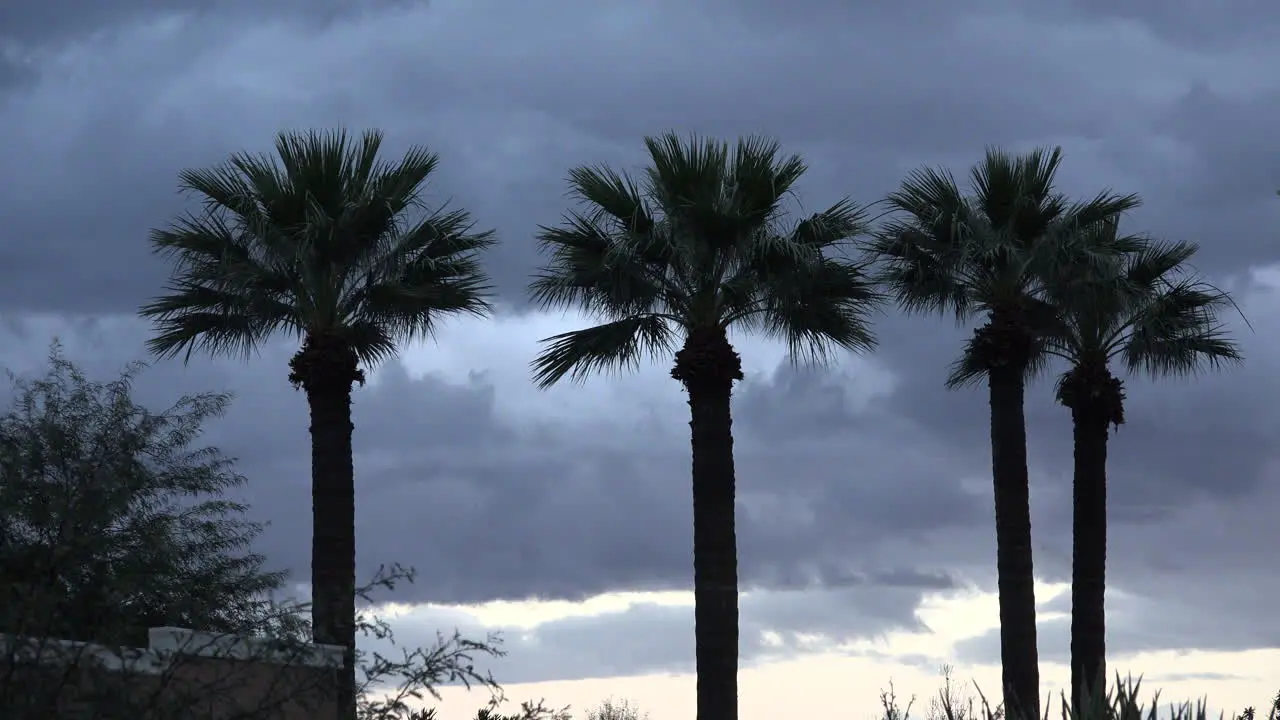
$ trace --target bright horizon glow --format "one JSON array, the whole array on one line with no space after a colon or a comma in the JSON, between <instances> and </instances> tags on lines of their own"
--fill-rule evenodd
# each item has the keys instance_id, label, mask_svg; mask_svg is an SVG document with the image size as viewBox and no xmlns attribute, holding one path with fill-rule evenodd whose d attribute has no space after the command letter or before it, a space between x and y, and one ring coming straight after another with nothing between
<instances>
[{"instance_id":1,"label":"bright horizon glow","mask_svg":"<svg viewBox=\"0 0 1280 720\"><path fill-rule=\"evenodd\" d=\"M878 717L880 692L892 684L902 706L915 695L914 717L923 718L942 681L940 671L909 663L913 656L927 656L953 666L953 680L977 701L973 680L991 701L999 701L999 665L963 666L948 660L955 643L998 627L998 603L995 593L974 592L928 596L917 614L934 632L926 633L893 632L880 639L856 641L840 648L840 652L820 652L744 667L740 672L741 718L747 720L825 716L860 718ZM1259 669L1280 667L1280 650L1221 652L1170 650L1109 657L1109 671L1144 678L1142 697L1149 703L1152 691L1161 690L1161 717L1167 717L1169 703L1207 698L1215 716L1219 710L1234 714L1248 705L1264 708L1276 692L1276 677L1268 677ZM694 720L694 677L690 674L647 674L503 685L513 709L521 701L545 698L549 707L573 706L575 718L585 718L585 711L607 698L628 699L655 720ZM485 603L477 606L451 606L490 629L501 627L531 631L549 620L619 613L634 604L692 605L692 593L608 593L579 603L530 601ZM437 704L440 720L470 720L487 697L458 687L441 688L443 701ZM1069 668L1061 663L1041 662L1041 691L1052 696L1053 714L1056 718L1058 698L1069 682ZM1068 584L1037 583L1038 605L1070 590ZM1040 620L1063 614L1041 612ZM396 616L411 609L397 605Z\"/></svg>"}]
</instances>

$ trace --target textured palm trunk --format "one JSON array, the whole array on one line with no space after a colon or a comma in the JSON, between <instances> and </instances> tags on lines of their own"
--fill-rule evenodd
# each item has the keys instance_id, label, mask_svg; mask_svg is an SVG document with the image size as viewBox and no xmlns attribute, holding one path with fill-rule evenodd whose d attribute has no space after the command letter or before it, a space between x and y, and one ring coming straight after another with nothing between
<instances>
[{"instance_id":1,"label":"textured palm trunk","mask_svg":"<svg viewBox=\"0 0 1280 720\"><path fill-rule=\"evenodd\" d=\"M993 473L995 505L1002 675L1006 718L1039 719L1039 680L1036 617L1024 408L1024 381L1021 366L1007 365L989 370Z\"/></svg>"},{"instance_id":2,"label":"textured palm trunk","mask_svg":"<svg viewBox=\"0 0 1280 720\"><path fill-rule=\"evenodd\" d=\"M1124 423L1122 382L1111 375L1103 357L1090 357L1076 365L1059 384L1058 401L1072 411L1074 450L1073 504L1073 545L1071 655L1072 704L1076 707L1096 706L1105 693L1106 677L1105 652L1105 596L1107 537L1107 449L1109 428Z\"/></svg>"},{"instance_id":3,"label":"textured palm trunk","mask_svg":"<svg viewBox=\"0 0 1280 720\"><path fill-rule=\"evenodd\" d=\"M303 348L291 363L294 369L291 379L305 390L310 408L312 451L312 609L315 642L346 647L345 661L335 690L341 719L355 719L355 506L351 406L352 382L363 380L351 351L339 342L308 336Z\"/></svg>"},{"instance_id":4,"label":"textured palm trunk","mask_svg":"<svg viewBox=\"0 0 1280 720\"><path fill-rule=\"evenodd\" d=\"M1087 406L1073 410L1074 460L1073 506L1073 551L1071 641L1072 702L1075 707L1084 707L1084 699L1105 692L1105 576L1107 545L1107 513L1106 464L1109 420L1098 408Z\"/></svg>"},{"instance_id":5,"label":"textured palm trunk","mask_svg":"<svg viewBox=\"0 0 1280 720\"><path fill-rule=\"evenodd\" d=\"M672 376L685 383L691 414L692 484L693 492L695 627L697 720L736 720L738 716L737 674L739 653L738 600L735 508L735 486L731 410L732 383L742 377L739 360L722 331L692 333L677 357Z\"/></svg>"}]
</instances>

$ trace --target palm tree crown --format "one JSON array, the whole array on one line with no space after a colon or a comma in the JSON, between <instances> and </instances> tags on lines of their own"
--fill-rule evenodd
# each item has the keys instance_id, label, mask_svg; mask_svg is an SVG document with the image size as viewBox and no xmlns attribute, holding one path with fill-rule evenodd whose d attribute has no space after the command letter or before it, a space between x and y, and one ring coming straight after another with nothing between
<instances>
[{"instance_id":1,"label":"palm tree crown","mask_svg":"<svg viewBox=\"0 0 1280 720\"><path fill-rule=\"evenodd\" d=\"M1242 356L1218 319L1224 310L1236 307L1230 296L1187 270L1187 264L1199 248L1193 243L1155 241L1132 235L1123 242L1138 249L1123 254L1114 262L1076 270L1065 264L1044 280L1047 302L1057 310L1055 321L1046 328L1044 354L1066 360L1072 368L1059 379L1056 395L1069 408L1080 389L1072 382L1082 374L1105 370L1116 360L1129 372L1153 376L1186 375L1242 361ZM1117 237L1117 222L1104 222L1087 231L1111 238ZM1123 423L1123 408L1116 404L1112 421L1116 425Z\"/></svg>"},{"instance_id":2,"label":"palm tree crown","mask_svg":"<svg viewBox=\"0 0 1280 720\"><path fill-rule=\"evenodd\" d=\"M222 166L181 172L181 188L201 198L205 211L189 214L166 229L152 231L152 246L176 263L167 294L143 306L141 314L154 320L159 330L148 346L161 357L199 349L215 354L248 354L276 331L329 338L349 349L361 363L370 364L394 355L397 341L428 335L440 313L482 314L488 310L485 279L477 253L493 242L491 233L471 233L472 223L466 211L432 212L412 223L405 214L421 208L421 189L438 164L437 155L414 147L396 164L378 160L383 134L370 130L351 143L344 132L280 133L275 144L279 163L267 156L238 153Z\"/></svg>"},{"instance_id":3,"label":"palm tree crown","mask_svg":"<svg viewBox=\"0 0 1280 720\"><path fill-rule=\"evenodd\" d=\"M760 138L741 139L734 148L714 140L682 139L671 133L645 140L651 163L640 182L605 167L579 167L570 173L571 193L587 207L568 214L561 228L542 227L540 239L551 260L530 286L534 301L544 306L576 306L602 322L594 327L555 335L535 362L535 379L544 388L567 376L577 379L596 371L635 365L643 353L669 353L676 348L676 332L722 331L735 325L785 339L796 358L824 359L833 347L864 351L875 345L868 318L880 296L859 265L835 257L842 243L864 231L864 212L846 199L783 230L783 200L807 168L798 156L780 158L778 143Z\"/></svg>"},{"instance_id":4,"label":"palm tree crown","mask_svg":"<svg viewBox=\"0 0 1280 720\"><path fill-rule=\"evenodd\" d=\"M1032 374L1044 364L1036 329L1053 317L1051 308L1040 296L1039 275L1046 269L1072 262L1099 262L1133 249L1123 238L1112 238L1113 244L1080 245L1078 229L1138 207L1138 196L1101 193L1087 202L1072 202L1054 189L1054 180L1061 161L1061 149L1038 149L1017 157L992 147L971 172L970 194L964 194L949 171L929 168L913 171L896 191L887 196L887 205L899 215L886 223L869 249L882 263L880 279L907 312L953 314L959 323L985 313L1002 330L1012 330L1023 338L1000 342L979 330L952 368L947 385L954 387L978 381L991 365L1004 365L1011 359L998 356L1013 349L1025 372Z\"/></svg>"}]
</instances>

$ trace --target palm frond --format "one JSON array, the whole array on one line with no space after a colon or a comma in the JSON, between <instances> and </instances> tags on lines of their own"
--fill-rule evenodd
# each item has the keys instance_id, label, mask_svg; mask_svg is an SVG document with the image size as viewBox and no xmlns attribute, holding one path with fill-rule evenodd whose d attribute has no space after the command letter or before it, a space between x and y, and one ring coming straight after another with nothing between
<instances>
[{"instance_id":1,"label":"palm frond","mask_svg":"<svg viewBox=\"0 0 1280 720\"><path fill-rule=\"evenodd\" d=\"M1141 207L1142 199L1137 193L1119 194L1109 191L1102 191L1089 200L1073 202L1066 206L1062 215L1057 221L1072 224L1078 228L1086 228L1098 223L1113 222L1123 215Z\"/></svg>"},{"instance_id":2,"label":"palm frond","mask_svg":"<svg viewBox=\"0 0 1280 720\"><path fill-rule=\"evenodd\" d=\"M1129 371L1141 371L1153 376L1193 374L1203 369L1218 369L1224 365L1242 362L1243 356L1226 331L1225 325L1217 320L1221 312L1235 305L1228 294L1207 283L1188 276L1170 284L1136 310L1122 354L1124 363Z\"/></svg>"},{"instance_id":3,"label":"palm frond","mask_svg":"<svg viewBox=\"0 0 1280 720\"><path fill-rule=\"evenodd\" d=\"M604 166L581 167L570 172L570 193L585 206L566 215L560 226L540 228L539 243L548 260L530 283L531 297L540 307L577 307L626 338L647 336L624 332L636 322L660 324L663 342L647 341L627 348L669 349L667 332L742 324L783 338L791 344L796 355L820 358L834 346L865 350L875 343L866 318L879 296L861 264L837 262L846 242L866 231L866 211L847 199L788 228L783 227L783 201L806 168L800 156L784 156L776 140L749 136L732 145L718 140L667 133L644 139L649 158L642 184ZM566 334L537 362L539 383L552 384L575 368L593 369L618 365L614 354L584 354L608 360L569 362L570 349L595 336Z\"/></svg>"},{"instance_id":4,"label":"palm frond","mask_svg":"<svg viewBox=\"0 0 1280 720\"><path fill-rule=\"evenodd\" d=\"M885 299L869 272L868 263L853 261L838 251L866 231L864 209L847 199L798 223L789 233L768 232L758 235L734 274L727 278L719 289L721 324L726 327L737 324L786 341L793 360L822 363L830 359L831 350L837 347L856 352L872 350L877 342L870 328L872 315Z\"/></svg>"},{"instance_id":5,"label":"palm frond","mask_svg":"<svg viewBox=\"0 0 1280 720\"><path fill-rule=\"evenodd\" d=\"M490 301L492 289L481 263L481 253L495 243L493 232L476 232L469 214L460 210L433 213L400 236L366 273L359 288L348 295L340 311L352 326L362 324L380 328L387 336L409 340L431 337L441 316L466 315L480 317L492 312ZM367 346L351 345L363 361L372 362L381 359L383 350L376 342Z\"/></svg>"},{"instance_id":6,"label":"palm frond","mask_svg":"<svg viewBox=\"0 0 1280 720\"><path fill-rule=\"evenodd\" d=\"M397 352L397 332L402 330L403 324L388 322L384 317L370 319L360 318L343 324L334 335L342 340L355 352L361 363L372 365L394 357ZM413 325L423 324L420 320Z\"/></svg>"},{"instance_id":7,"label":"palm frond","mask_svg":"<svg viewBox=\"0 0 1280 720\"><path fill-rule=\"evenodd\" d=\"M1150 338L1142 344L1140 352L1126 352L1126 365L1130 371L1142 371L1153 377L1168 375L1192 375L1206 369L1216 370L1226 366L1243 363L1243 356L1222 325L1214 325L1198 333Z\"/></svg>"},{"instance_id":8,"label":"palm frond","mask_svg":"<svg viewBox=\"0 0 1280 720\"><path fill-rule=\"evenodd\" d=\"M987 378L987 367L979 360L979 356L976 350L976 342L975 338L969 338L965 343L959 356L950 364L947 376L945 380L945 388L952 390L975 386Z\"/></svg>"},{"instance_id":9,"label":"palm frond","mask_svg":"<svg viewBox=\"0 0 1280 720\"><path fill-rule=\"evenodd\" d=\"M646 193L662 211L676 242L686 247L686 255L703 265L704 274L714 275L725 269L721 261L734 246L750 242L754 235L780 215L782 201L807 168L799 156L779 157L780 147L776 140L753 136L739 139L731 151L728 142L691 135L685 140L671 131L662 135L644 139L652 161L645 173L647 178Z\"/></svg>"},{"instance_id":10,"label":"palm frond","mask_svg":"<svg viewBox=\"0 0 1280 720\"><path fill-rule=\"evenodd\" d=\"M981 363L975 347L975 339L971 338L966 341L961 353L951 364L944 384L947 389L955 390L974 386L987 379L989 369ZM1028 381L1042 374L1047 367L1051 354L1046 351L1044 338L1036 337L1033 343L1023 377Z\"/></svg>"},{"instance_id":11,"label":"palm frond","mask_svg":"<svg viewBox=\"0 0 1280 720\"><path fill-rule=\"evenodd\" d=\"M836 347L852 352L871 352L878 343L871 327L873 313L879 309L885 297L863 266L837 258L820 258L796 266L789 274L767 277L760 291L762 299L761 325L767 335L784 339L792 359L822 364L830 360L831 350Z\"/></svg>"},{"instance_id":12,"label":"palm frond","mask_svg":"<svg viewBox=\"0 0 1280 720\"><path fill-rule=\"evenodd\" d=\"M966 276L972 268L970 259L974 234L983 230L975 225L977 217L950 172L944 169L922 168L910 172L898 189L887 196L885 203L899 216L885 223L867 248L880 266L877 278L905 311L912 313L941 314L952 313L960 323L971 315L971 279Z\"/></svg>"},{"instance_id":13,"label":"palm frond","mask_svg":"<svg viewBox=\"0 0 1280 720\"><path fill-rule=\"evenodd\" d=\"M1039 290L1057 302L1080 306L1095 301L1110 302L1115 291L1109 286L1123 281L1124 267L1138 254L1145 252L1151 243L1145 236L1123 235L1118 232L1118 216L1083 226L1068 215L1063 221L1054 223L1046 233L1044 242L1036 244L1027 255L1024 272L1039 285Z\"/></svg>"},{"instance_id":14,"label":"palm frond","mask_svg":"<svg viewBox=\"0 0 1280 720\"><path fill-rule=\"evenodd\" d=\"M685 140L672 131L658 136L645 138L644 143L649 154L650 165L645 168L648 194L656 201L667 216L684 218L690 215L711 215L723 208L726 181L729 171L727 164L729 153L728 144L721 141L692 134Z\"/></svg>"},{"instance_id":15,"label":"palm frond","mask_svg":"<svg viewBox=\"0 0 1280 720\"><path fill-rule=\"evenodd\" d=\"M255 253L249 240L215 216L200 218L192 216L178 219L169 229L152 231L151 240L155 251L176 259L175 274L164 294L142 305L138 314L153 321L158 333L148 344L151 351L161 357L175 357L182 353L188 360L193 349L248 355L274 330L292 326L296 320L296 307L287 300L294 281L280 268L271 266Z\"/></svg>"},{"instance_id":16,"label":"palm frond","mask_svg":"<svg viewBox=\"0 0 1280 720\"><path fill-rule=\"evenodd\" d=\"M909 222L891 221L884 225L868 245L868 252L878 264L876 278L905 312L924 314L954 314L957 322L964 322L972 313L970 286L965 280L965 253L961 245L949 242L955 236L949 231L941 242L932 234Z\"/></svg>"},{"instance_id":17,"label":"palm frond","mask_svg":"<svg viewBox=\"0 0 1280 720\"><path fill-rule=\"evenodd\" d=\"M1153 241L1144 242L1137 250L1127 253L1125 266L1123 271L1126 284L1139 291L1156 289L1169 278L1186 268L1192 258L1198 250L1198 246L1188 242Z\"/></svg>"},{"instance_id":18,"label":"palm frond","mask_svg":"<svg viewBox=\"0 0 1280 720\"><path fill-rule=\"evenodd\" d=\"M581 202L593 207L606 215L616 230L629 233L643 234L649 232L654 224L652 214L636 183L628 176L603 165L578 167L569 171L570 194Z\"/></svg>"},{"instance_id":19,"label":"palm frond","mask_svg":"<svg viewBox=\"0 0 1280 720\"><path fill-rule=\"evenodd\" d=\"M778 140L757 136L738 139L730 163L730 183L725 189L727 204L741 225L740 231L748 231L767 224L778 215L781 202L807 170L807 166L798 154L779 159L781 149Z\"/></svg>"},{"instance_id":20,"label":"palm frond","mask_svg":"<svg viewBox=\"0 0 1280 720\"><path fill-rule=\"evenodd\" d=\"M801 221L790 234L791 242L798 246L822 249L832 248L852 238L866 235L870 230L867 218L867 209L848 198L844 198L827 209Z\"/></svg>"},{"instance_id":21,"label":"palm frond","mask_svg":"<svg viewBox=\"0 0 1280 720\"><path fill-rule=\"evenodd\" d=\"M544 252L550 254L549 260L530 284L531 300L542 308L577 307L594 316L617 319L635 313L652 312L665 302L678 303L682 292L667 276L665 264L652 246L660 242L651 234L627 234L617 238L600 226L599 222L575 213L566 216L563 227L541 227L538 238Z\"/></svg>"},{"instance_id":22,"label":"palm frond","mask_svg":"<svg viewBox=\"0 0 1280 720\"><path fill-rule=\"evenodd\" d=\"M492 234L474 232L467 213L438 211L412 224L407 214L423 207L421 192L438 164L437 155L417 146L409 149L396 163L379 160L383 135L370 130L353 139L343 130L278 134L273 156L238 153L218 167L183 171L179 178L183 190L203 201L204 214L186 216L151 235L153 249L174 261L171 294L144 307L141 314L156 320L161 332L153 347L168 354L200 343L201 333L212 333L205 349L247 348L277 330L287 330L299 335L314 332L367 340L367 345L351 347L363 361L372 362L387 356L397 339L427 334L439 313L485 313L487 284L477 253L492 244ZM253 316L251 322L212 324L213 316ZM242 328L239 342L228 339L234 327ZM216 298L223 307L206 306Z\"/></svg>"},{"instance_id":23,"label":"palm frond","mask_svg":"<svg viewBox=\"0 0 1280 720\"><path fill-rule=\"evenodd\" d=\"M910 172L897 190L887 195L886 202L892 209L904 213L924 226L933 227L936 222L950 223L951 219L966 209L967 201L949 170L938 168L920 168ZM944 233L939 236L947 237Z\"/></svg>"},{"instance_id":24,"label":"palm frond","mask_svg":"<svg viewBox=\"0 0 1280 720\"><path fill-rule=\"evenodd\" d=\"M567 377L578 382L595 372L637 367L642 356L654 354L667 354L674 351L675 341L671 328L663 317L655 315L636 315L596 326L555 335L541 341L546 347L533 361L534 381L542 390Z\"/></svg>"},{"instance_id":25,"label":"palm frond","mask_svg":"<svg viewBox=\"0 0 1280 720\"><path fill-rule=\"evenodd\" d=\"M988 147L983 159L970 172L975 204L991 228L1014 239L1024 242L1039 237L1051 222L1059 216L1065 204L1062 196L1054 192L1054 180L1062 159L1061 148L1038 148L1017 157L995 147Z\"/></svg>"},{"instance_id":26,"label":"palm frond","mask_svg":"<svg viewBox=\"0 0 1280 720\"><path fill-rule=\"evenodd\" d=\"M1218 319L1224 310L1236 307L1228 294L1190 273L1187 266L1198 249L1193 243L1161 241L1137 235L1120 235L1117 215L1079 227L1065 243L1059 261L1037 267L1046 300L1056 308L1061 325L1070 330L1044 335L1051 352L1075 364L1120 358L1129 371L1157 375L1180 375L1241 361L1241 354ZM1125 204L1125 196L1115 196L1115 203Z\"/></svg>"},{"instance_id":27,"label":"palm frond","mask_svg":"<svg viewBox=\"0 0 1280 720\"><path fill-rule=\"evenodd\" d=\"M867 233L866 210L848 199L843 199L828 209L805 218L788 232L778 232L776 227L767 227L757 235L741 254L739 270L764 278L776 273L787 274L793 268L837 254L848 255L844 252L852 240Z\"/></svg>"},{"instance_id":28,"label":"palm frond","mask_svg":"<svg viewBox=\"0 0 1280 720\"><path fill-rule=\"evenodd\" d=\"M172 358L182 354L188 361L194 349L217 355L237 355L246 358L275 331L288 325L288 307L270 306L271 300L260 296L248 296L178 279L165 288L168 294L153 299L142 306L140 314L154 321L156 333L147 343L149 350L158 357Z\"/></svg>"}]
</instances>

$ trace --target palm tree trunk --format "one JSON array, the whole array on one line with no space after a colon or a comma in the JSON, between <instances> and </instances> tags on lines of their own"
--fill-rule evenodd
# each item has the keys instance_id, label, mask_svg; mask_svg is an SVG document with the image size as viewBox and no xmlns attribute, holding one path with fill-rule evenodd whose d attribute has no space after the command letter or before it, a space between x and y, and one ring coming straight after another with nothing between
<instances>
[{"instance_id":1,"label":"palm tree trunk","mask_svg":"<svg viewBox=\"0 0 1280 720\"><path fill-rule=\"evenodd\" d=\"M735 508L735 485L731 409L732 382L742 378L740 361L721 330L691 333L683 349L677 355L673 377L685 383L691 414L692 478L693 494L695 629L697 720L736 720L738 716L737 674L739 653L738 602Z\"/></svg>"},{"instance_id":2,"label":"palm tree trunk","mask_svg":"<svg viewBox=\"0 0 1280 720\"><path fill-rule=\"evenodd\" d=\"M1059 385L1058 401L1072 411L1074 450L1073 506L1073 554L1071 643L1072 705L1078 708L1086 708L1086 698L1095 702L1105 695L1106 680L1105 649L1105 600L1107 537L1107 452L1109 426L1124 423L1123 403L1124 395L1122 382L1111 375L1104 359L1089 358L1076 364Z\"/></svg>"},{"instance_id":3,"label":"palm tree trunk","mask_svg":"<svg viewBox=\"0 0 1280 720\"><path fill-rule=\"evenodd\" d=\"M353 354L343 343L309 335L302 348L291 363L294 371L290 378L303 386L308 398L311 422L313 535L312 540L312 611L315 642L346 647L345 661L335 690L341 720L355 720L355 511L351 405L351 388L354 381L364 381Z\"/></svg>"},{"instance_id":4,"label":"palm tree trunk","mask_svg":"<svg viewBox=\"0 0 1280 720\"><path fill-rule=\"evenodd\" d=\"M1072 705L1083 709L1085 696L1094 697L1105 690L1105 576L1107 545L1106 463L1108 436L1108 416L1085 408L1073 411L1074 457L1073 505L1073 554L1071 630Z\"/></svg>"},{"instance_id":5,"label":"palm tree trunk","mask_svg":"<svg viewBox=\"0 0 1280 720\"><path fill-rule=\"evenodd\" d=\"M991 415L991 436L995 506L1002 673L1006 717L1011 719L1039 720L1039 681L1036 618L1024 409L1024 384L1022 368L1015 364L993 367L988 371Z\"/></svg>"}]
</instances>

